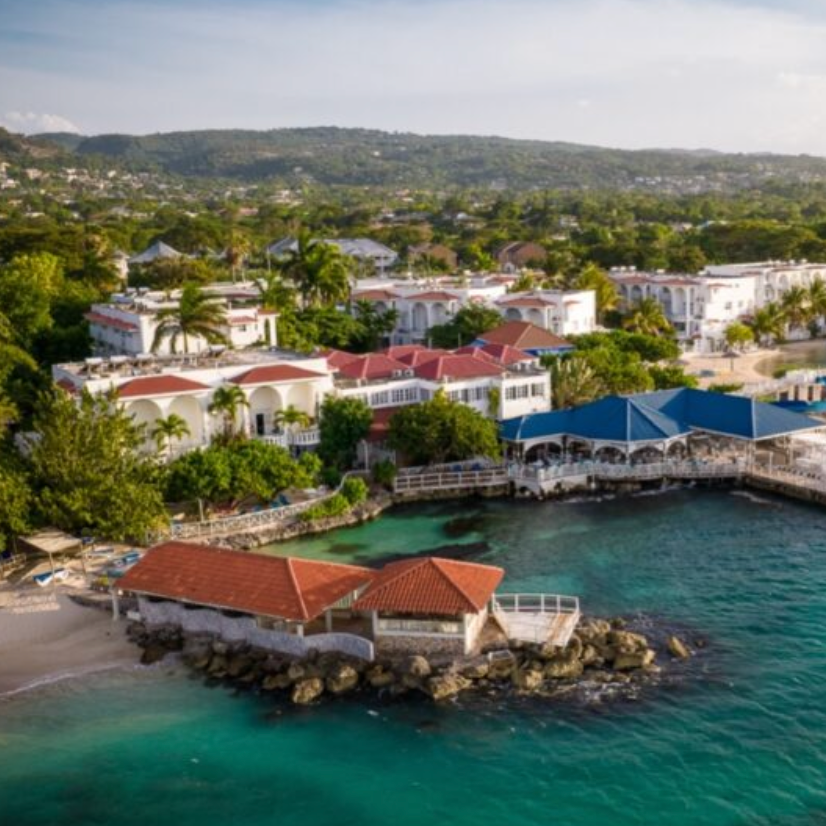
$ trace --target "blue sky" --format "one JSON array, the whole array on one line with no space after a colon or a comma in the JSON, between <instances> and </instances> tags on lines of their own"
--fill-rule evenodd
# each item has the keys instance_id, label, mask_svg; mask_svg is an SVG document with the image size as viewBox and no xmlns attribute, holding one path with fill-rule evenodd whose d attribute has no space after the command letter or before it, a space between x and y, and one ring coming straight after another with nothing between
<instances>
[{"instance_id":1,"label":"blue sky","mask_svg":"<svg viewBox=\"0 0 826 826\"><path fill-rule=\"evenodd\" d=\"M490 134L627 147L709 147L728 150L826 153L826 0L302 0L163 0L0 0L0 123L20 132L67 129L89 134L118 131L138 133L205 128L265 128L308 125L359 126L415 132Z\"/></svg>"}]
</instances>

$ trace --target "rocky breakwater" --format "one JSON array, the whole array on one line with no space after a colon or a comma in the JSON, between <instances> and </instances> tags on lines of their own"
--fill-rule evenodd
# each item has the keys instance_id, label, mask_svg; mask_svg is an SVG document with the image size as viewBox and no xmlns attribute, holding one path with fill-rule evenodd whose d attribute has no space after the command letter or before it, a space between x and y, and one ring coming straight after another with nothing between
<instances>
[{"instance_id":1,"label":"rocky breakwater","mask_svg":"<svg viewBox=\"0 0 826 826\"><path fill-rule=\"evenodd\" d=\"M184 637L178 629L164 628L147 631L139 622L130 626L130 637L143 648L142 663L152 664L171 652L180 652L185 664L208 678L263 692L282 694L299 706L317 702L323 697L334 697L355 693L393 698L405 695L426 695L436 701L445 701L465 693L494 698L505 695L553 697L605 685L621 696L643 683L657 681L663 668L693 655L687 644L675 636L665 638L655 648L644 635L628 629L624 620L593 619L581 624L565 648L515 643L468 658L437 660L418 655L370 663L336 653L313 653L300 659L204 637Z\"/></svg>"}]
</instances>

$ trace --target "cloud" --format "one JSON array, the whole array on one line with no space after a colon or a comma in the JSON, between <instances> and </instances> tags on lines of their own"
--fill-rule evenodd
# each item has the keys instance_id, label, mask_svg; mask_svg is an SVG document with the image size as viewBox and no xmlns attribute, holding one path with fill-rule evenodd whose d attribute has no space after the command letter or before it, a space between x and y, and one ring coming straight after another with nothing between
<instances>
[{"instance_id":1,"label":"cloud","mask_svg":"<svg viewBox=\"0 0 826 826\"><path fill-rule=\"evenodd\" d=\"M0 4L0 110L64 112L88 131L146 132L196 128L338 125L436 133L482 133L628 147L677 146L826 153L826 133L813 113L826 107L826 51L826 15L819 0L551 0L312 0L237 0L231 5L205 0L44 0L37 4L6 0Z\"/></svg>"},{"instance_id":2,"label":"cloud","mask_svg":"<svg viewBox=\"0 0 826 826\"><path fill-rule=\"evenodd\" d=\"M27 134L35 134L45 132L65 132L80 133L80 128L68 119L60 115L43 113L11 111L5 113L0 119L0 125L11 131Z\"/></svg>"}]
</instances>

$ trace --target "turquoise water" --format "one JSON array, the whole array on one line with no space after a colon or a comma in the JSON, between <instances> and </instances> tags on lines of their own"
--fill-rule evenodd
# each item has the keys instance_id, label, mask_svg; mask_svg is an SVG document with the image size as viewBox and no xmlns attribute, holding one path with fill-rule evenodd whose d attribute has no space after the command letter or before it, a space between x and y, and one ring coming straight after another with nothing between
<instances>
[{"instance_id":1,"label":"turquoise water","mask_svg":"<svg viewBox=\"0 0 826 826\"><path fill-rule=\"evenodd\" d=\"M283 547L288 552L360 562L448 543L489 542L484 558L508 568L508 588L578 593L592 613L639 613L674 624L709 643L684 682L648 691L637 702L460 704L332 702L295 712L271 700L206 686L169 665L67 682L0 702L0 824L226 825L411 824L673 824L805 826L826 823L826 511L777 500L756 501L733 493L683 492L576 504L499 502L426 506L399 511L369 525ZM444 526L459 514L468 516L447 535Z\"/></svg>"}]
</instances>

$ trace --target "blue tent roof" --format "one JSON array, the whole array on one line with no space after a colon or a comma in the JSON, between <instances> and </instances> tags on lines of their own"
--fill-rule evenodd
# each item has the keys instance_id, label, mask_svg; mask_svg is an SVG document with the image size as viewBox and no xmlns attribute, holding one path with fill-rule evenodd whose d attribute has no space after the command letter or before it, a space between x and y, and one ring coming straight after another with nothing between
<instances>
[{"instance_id":1,"label":"blue tent roof","mask_svg":"<svg viewBox=\"0 0 826 826\"><path fill-rule=\"evenodd\" d=\"M662 441L696 431L704 431L751 440L770 438L824 426L823 422L794 412L747 398L685 388L626 396L610 396L589 404L569 410L535 414L505 421L501 427L501 437L508 441L523 441L564 435L592 440L619 442L639 442Z\"/></svg>"}]
</instances>

